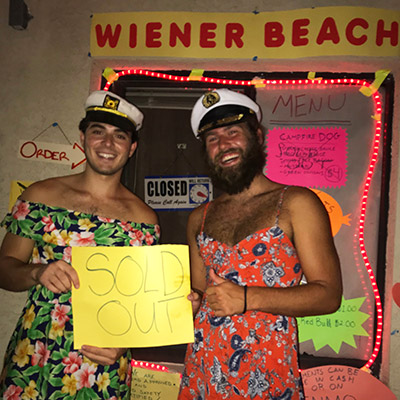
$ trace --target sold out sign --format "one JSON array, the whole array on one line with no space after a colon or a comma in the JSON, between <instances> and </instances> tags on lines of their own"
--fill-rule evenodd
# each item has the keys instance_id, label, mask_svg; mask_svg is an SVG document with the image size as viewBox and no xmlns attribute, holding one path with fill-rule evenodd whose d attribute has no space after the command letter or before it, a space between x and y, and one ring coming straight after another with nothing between
<instances>
[{"instance_id":1,"label":"sold out sign","mask_svg":"<svg viewBox=\"0 0 400 400\"><path fill-rule=\"evenodd\" d=\"M71 165L71 170L82 164L85 160L83 153L83 149L76 143L73 145L65 145L53 143L36 142L31 140L29 141L20 141L19 146L18 157L27 160L51 162L61 164L66 164Z\"/></svg>"}]
</instances>

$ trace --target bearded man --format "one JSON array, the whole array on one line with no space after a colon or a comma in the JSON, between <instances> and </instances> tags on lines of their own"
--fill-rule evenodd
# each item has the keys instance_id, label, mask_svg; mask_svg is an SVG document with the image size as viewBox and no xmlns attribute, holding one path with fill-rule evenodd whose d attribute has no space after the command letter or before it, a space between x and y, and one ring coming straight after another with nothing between
<instances>
[{"instance_id":1,"label":"bearded man","mask_svg":"<svg viewBox=\"0 0 400 400\"><path fill-rule=\"evenodd\" d=\"M179 399L305 399L299 370L296 317L334 313L340 306L342 287L339 259L333 241L328 214L317 196L307 188L283 185L272 181L263 175L265 156L260 107L249 97L225 88L205 93L194 106L191 122L195 136L202 140L212 180L224 193L212 202L200 206L190 214L187 229L187 238L190 250L192 292L189 296L195 316L195 342L188 345ZM308 284L299 285L303 274Z\"/></svg>"}]
</instances>

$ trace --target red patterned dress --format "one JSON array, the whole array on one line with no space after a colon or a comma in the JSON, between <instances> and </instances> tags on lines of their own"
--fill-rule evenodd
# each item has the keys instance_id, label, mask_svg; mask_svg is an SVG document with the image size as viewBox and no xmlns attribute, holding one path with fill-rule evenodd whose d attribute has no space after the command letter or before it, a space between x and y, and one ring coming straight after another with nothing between
<instances>
[{"instance_id":1,"label":"red patterned dress","mask_svg":"<svg viewBox=\"0 0 400 400\"><path fill-rule=\"evenodd\" d=\"M298 354L296 318L255 311L249 311L228 317L215 317L204 297L195 319L195 342L188 345L179 399L266 399L297 400L304 399L302 384L298 368ZM197 242L206 269L208 285L212 284L209 278L209 271L212 267L217 274L241 286L289 287L299 284L302 272L294 246L279 226L279 214L283 197L283 191L278 207L276 219L274 226L257 231L233 246L229 246L210 237L203 231L204 221Z\"/></svg>"}]
</instances>

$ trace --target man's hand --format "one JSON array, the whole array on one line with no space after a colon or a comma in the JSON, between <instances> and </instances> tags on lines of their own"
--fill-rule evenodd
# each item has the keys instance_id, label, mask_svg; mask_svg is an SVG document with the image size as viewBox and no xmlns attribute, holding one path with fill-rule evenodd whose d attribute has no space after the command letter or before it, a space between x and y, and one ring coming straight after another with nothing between
<instances>
[{"instance_id":1,"label":"man's hand","mask_svg":"<svg viewBox=\"0 0 400 400\"><path fill-rule=\"evenodd\" d=\"M210 307L214 312L216 316L220 317L243 313L244 305L244 288L236 284L217 275L211 268L209 275L214 284L213 286L209 286L206 290L207 299Z\"/></svg>"},{"instance_id":2,"label":"man's hand","mask_svg":"<svg viewBox=\"0 0 400 400\"><path fill-rule=\"evenodd\" d=\"M36 281L50 290L55 293L63 293L67 292L71 289L73 284L75 288L79 288L79 280L78 275L75 269L69 264L62 260L58 260L49 264L43 264L38 268L36 276Z\"/></svg>"},{"instance_id":3,"label":"man's hand","mask_svg":"<svg viewBox=\"0 0 400 400\"><path fill-rule=\"evenodd\" d=\"M87 345L83 345L80 351L81 353L92 361L98 364L105 365L111 365L115 363L127 350L126 348L101 348Z\"/></svg>"},{"instance_id":4,"label":"man's hand","mask_svg":"<svg viewBox=\"0 0 400 400\"><path fill-rule=\"evenodd\" d=\"M200 291L194 290L192 289L190 294L187 296L188 300L190 300L191 301L193 314L194 315L196 314L200 306L202 300L202 296L200 293Z\"/></svg>"}]
</instances>

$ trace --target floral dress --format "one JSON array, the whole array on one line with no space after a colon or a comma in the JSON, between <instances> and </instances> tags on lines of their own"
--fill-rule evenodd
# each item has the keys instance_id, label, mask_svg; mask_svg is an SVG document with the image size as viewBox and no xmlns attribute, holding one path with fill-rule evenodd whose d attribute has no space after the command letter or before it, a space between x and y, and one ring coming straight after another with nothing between
<instances>
[{"instance_id":1,"label":"floral dress","mask_svg":"<svg viewBox=\"0 0 400 400\"><path fill-rule=\"evenodd\" d=\"M57 294L40 285L36 285L29 290L27 301L7 349L1 378L0 395L4 399L118 399L130 399L131 359L129 351L114 364L109 366L103 366L92 362L73 347L73 329L71 303L71 292ZM157 244L159 239L159 225L120 221L31 202L18 200L12 210L1 223L9 232L35 241L31 263L49 263L61 259L71 263L71 246L136 246Z\"/></svg>"},{"instance_id":2,"label":"floral dress","mask_svg":"<svg viewBox=\"0 0 400 400\"><path fill-rule=\"evenodd\" d=\"M208 304L207 299L203 298L201 306L195 318L195 342L188 345L185 361L185 369L182 378L179 399L257 399L292 400L304 399L302 384L298 368L298 352L296 319L282 315L274 315L263 312L253 311L226 317L215 317ZM289 287L299 284L302 272L294 246L279 226L278 221L283 195L282 194L274 227L262 229L250 235L232 247L211 238L201 229L197 242L206 269L208 286L212 284L209 278L209 271L212 267L217 274L241 286Z\"/></svg>"}]
</instances>

